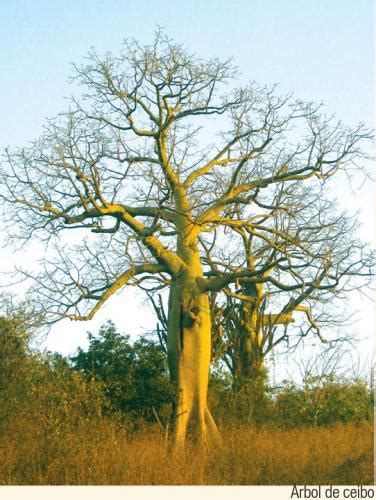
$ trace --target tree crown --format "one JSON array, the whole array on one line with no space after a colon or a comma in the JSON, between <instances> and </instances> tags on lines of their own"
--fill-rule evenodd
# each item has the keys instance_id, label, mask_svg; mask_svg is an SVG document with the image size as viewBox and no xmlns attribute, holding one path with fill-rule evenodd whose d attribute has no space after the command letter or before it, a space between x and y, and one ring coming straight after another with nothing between
<instances>
[{"instance_id":1,"label":"tree crown","mask_svg":"<svg viewBox=\"0 0 376 500\"><path fill-rule=\"evenodd\" d=\"M12 237L27 241L39 236L55 245L55 258L45 258L39 274L22 271L34 281L33 293L37 292L52 322L62 318L90 319L108 298L126 284L154 290L161 289L192 269L192 258L198 256L201 268L194 278L205 293L223 290L239 300L261 293L266 302L282 291L287 298L279 301L279 314L287 314L307 303L325 303L351 287L351 277L370 275L372 262L362 243L355 238L356 222L335 210L334 202L326 194L330 179L341 172L348 174L361 167L357 162L364 157L362 146L373 134L361 124L352 129L321 115L320 106L277 95L275 88L263 88L253 83L238 89L228 87L234 83L236 71L231 61L201 60L158 31L153 44L144 47L135 41L126 41L119 56L90 52L85 64L75 67L75 79L85 88L81 99L72 101L72 109L47 122L43 135L29 147L5 152L1 190ZM74 229L80 230L82 241L78 245L65 236ZM316 329L318 323L311 317L310 328Z\"/></svg>"}]
</instances>

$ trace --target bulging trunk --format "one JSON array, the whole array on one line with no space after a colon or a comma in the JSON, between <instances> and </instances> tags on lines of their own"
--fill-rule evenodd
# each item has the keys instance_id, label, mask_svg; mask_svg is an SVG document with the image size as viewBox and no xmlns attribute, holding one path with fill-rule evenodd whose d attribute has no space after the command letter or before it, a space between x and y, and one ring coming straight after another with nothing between
<instances>
[{"instance_id":1,"label":"bulging trunk","mask_svg":"<svg viewBox=\"0 0 376 500\"><path fill-rule=\"evenodd\" d=\"M259 310L259 305L257 301L243 304L240 311L238 339L238 347L234 361L233 368L233 391L235 408L234 409L236 417L240 421L247 424L252 423L256 425L264 420L264 411L267 406L266 389L266 372L264 364L264 354L261 339L262 333L261 320Z\"/></svg>"},{"instance_id":2,"label":"bulging trunk","mask_svg":"<svg viewBox=\"0 0 376 500\"><path fill-rule=\"evenodd\" d=\"M239 350L236 357L233 376L234 378L234 390L240 389L246 385L251 385L254 391L259 397L263 396L265 389L266 375L264 363L264 355L261 343L261 321L259 315L259 303L253 304L246 303L242 305L240 313L241 317L239 323Z\"/></svg>"},{"instance_id":3,"label":"bulging trunk","mask_svg":"<svg viewBox=\"0 0 376 500\"><path fill-rule=\"evenodd\" d=\"M178 389L178 399L173 410L173 429L175 446L183 445L188 434L196 441L207 444L210 434L218 434L216 426L207 406L207 394L211 347L211 322L208 295L198 287L195 274L189 270L176 279L171 287L169 304L168 327L168 359L171 379Z\"/></svg>"},{"instance_id":4,"label":"bulging trunk","mask_svg":"<svg viewBox=\"0 0 376 500\"><path fill-rule=\"evenodd\" d=\"M251 381L255 385L257 384L263 387L265 383L265 378L266 374L263 356L259 353L257 348L247 338L245 341L246 346L242 346L239 357L233 374L235 387Z\"/></svg>"},{"instance_id":5,"label":"bulging trunk","mask_svg":"<svg viewBox=\"0 0 376 500\"><path fill-rule=\"evenodd\" d=\"M245 328L241 336L239 357L236 376L241 379L256 380L262 379L264 375L264 358L262 350L260 346L258 331L252 328Z\"/></svg>"}]
</instances>

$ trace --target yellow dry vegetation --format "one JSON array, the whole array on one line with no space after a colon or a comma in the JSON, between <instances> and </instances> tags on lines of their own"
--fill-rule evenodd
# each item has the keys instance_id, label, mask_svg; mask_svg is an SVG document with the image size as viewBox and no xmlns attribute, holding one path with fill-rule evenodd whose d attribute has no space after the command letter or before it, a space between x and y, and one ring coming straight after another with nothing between
<instances>
[{"instance_id":1,"label":"yellow dry vegetation","mask_svg":"<svg viewBox=\"0 0 376 500\"><path fill-rule=\"evenodd\" d=\"M373 428L371 423L336 425L331 427L303 428L288 430L266 428L257 430L251 427L234 427L222 430L223 446L209 451L206 457L192 445L188 445L184 454L172 456L167 451L165 438L156 428L150 425L128 434L125 426L105 417L80 419L74 428L70 426L38 426L36 422L16 418L8 424L7 432L0 437L0 484L7 485L241 485L332 484L373 484Z\"/></svg>"}]
</instances>

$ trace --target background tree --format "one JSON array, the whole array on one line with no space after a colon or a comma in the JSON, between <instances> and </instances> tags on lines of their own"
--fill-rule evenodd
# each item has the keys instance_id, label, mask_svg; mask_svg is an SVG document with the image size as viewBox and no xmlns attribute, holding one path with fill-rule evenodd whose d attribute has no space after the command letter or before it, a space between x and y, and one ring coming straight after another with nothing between
<instances>
[{"instance_id":1,"label":"background tree","mask_svg":"<svg viewBox=\"0 0 376 500\"><path fill-rule=\"evenodd\" d=\"M339 327L346 325L349 319L346 303L341 304L339 299L345 299L347 293L367 283L346 280L328 288L326 280L318 279L314 286L306 287L303 295L300 289L294 290L271 281L264 284L255 284L246 279L240 279L233 285L226 286L219 292L213 292L210 297L212 328L212 359L223 361L233 377L233 389L239 390L249 386L262 397L266 379L265 358L281 344L288 349L295 350L298 344L310 334L327 347L333 347L339 342L351 339L342 332L338 334ZM312 186L302 190L294 182L290 187L284 185L270 205L260 205L256 223L248 224L242 222L239 210L234 214L233 229L240 240L233 252L232 259L236 267L246 262L249 269L255 269L255 262L271 262L278 253L280 260L275 261L273 270L284 276L283 284L306 283L308 273L325 274L325 256L335 256L335 260L346 262L353 249L358 249L361 255L365 247L355 240L350 247L347 235L355 233L357 222L337 211L334 202L323 197L322 189L316 189ZM167 316L161 294L157 297L148 292L149 297L161 326L156 329L161 346L167 343ZM215 255L216 245L209 246L202 241L204 257L215 273L215 263L221 262L224 254ZM330 334L330 339L325 338L322 330ZM369 276L373 272L369 267ZM227 242L225 234L222 239Z\"/></svg>"},{"instance_id":2,"label":"background tree","mask_svg":"<svg viewBox=\"0 0 376 500\"><path fill-rule=\"evenodd\" d=\"M284 291L290 296L281 310L269 316L272 323L306 301L307 292L313 289L335 290L341 282L355 275L368 274L369 260L354 237L346 219L341 219L342 245L339 252L321 238L305 241L304 231L296 232L294 241L281 216L287 214L292 191L300 190L304 199L316 186L324 192L330 177L353 169L357 159L362 158L361 143L371 134L361 125L352 130L322 117L312 104L276 96L274 89L261 88L253 84L224 93L236 74L230 62L202 61L158 32L152 46L140 46L136 41L126 42L118 58L107 53L103 58L91 51L86 64L76 68L76 80L86 88L81 100L73 101L71 110L48 122L44 134L29 147L6 152L1 196L6 203L11 235L27 241L39 236L52 245L55 242L55 258L45 259L39 274L23 272L35 281L30 293L38 295L51 323L65 317L75 320L90 320L107 299L125 285L170 286L168 307L168 359L171 378L179 392L178 403L174 406L175 443L184 443L188 427L197 439L207 441L207 433L216 434L216 427L206 403L212 333L209 294L230 285L256 287L260 294L268 293L268 285ZM237 232L243 230L253 235L253 263L239 258ZM94 233L75 246L63 234L75 228L82 237L88 230ZM290 263L300 259L302 268L299 277L290 272ZM315 222L326 226L326 211L315 212ZM262 247L272 247L267 259L262 257ZM282 217L294 226L294 217Z\"/></svg>"},{"instance_id":3,"label":"background tree","mask_svg":"<svg viewBox=\"0 0 376 500\"><path fill-rule=\"evenodd\" d=\"M336 331L350 319L345 304L341 305L339 299L345 298L346 293L359 286L359 281L352 284L347 281L328 288L326 283L318 279L315 285L304 289L304 293L291 291L270 282L262 286L239 282L239 288L224 287L221 297L213 296L212 316L214 347L217 352L216 356L222 356L234 379L234 388L240 388L250 380L258 380L261 392L265 376L265 357L281 344L294 351L300 341L312 333L324 346L332 347L338 342L350 339L342 332L336 336ZM356 232L356 221L351 222L344 214L337 215L333 202L323 199L321 191L301 192L295 185L290 194L285 187L283 197L273 201L272 206L260 208L260 212L264 211L264 221L260 223L263 245L258 245L258 233L245 227L236 230L241 239L239 246L239 260L244 259L250 268L254 268L255 260L266 262L272 260L275 253L284 254L286 258L276 264L273 270L285 275L284 283L306 283L308 272L315 270L316 276L325 271L325 262L318 257L333 256L338 260L346 261L353 247L349 248L345 232ZM269 236L278 233L284 238L283 249L277 247L282 241ZM275 216L272 225L268 225L268 218ZM330 340L326 339L322 331L330 333ZM364 250L359 243L359 251Z\"/></svg>"}]
</instances>

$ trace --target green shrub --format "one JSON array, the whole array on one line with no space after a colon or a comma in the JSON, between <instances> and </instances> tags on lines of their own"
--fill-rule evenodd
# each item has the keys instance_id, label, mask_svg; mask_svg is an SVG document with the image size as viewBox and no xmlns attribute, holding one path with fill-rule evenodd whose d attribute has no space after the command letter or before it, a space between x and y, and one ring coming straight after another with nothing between
<instances>
[{"instance_id":1,"label":"green shrub","mask_svg":"<svg viewBox=\"0 0 376 500\"><path fill-rule=\"evenodd\" d=\"M113 323L110 321L101 327L97 336L89 333L89 346L87 350L79 349L76 355L70 358L71 363L75 370L81 371L91 380L101 381L110 404L112 412L120 411L125 412L135 417L141 417L151 421L157 418L168 419L170 412L170 404L174 400L176 392L169 380L166 356L160 346L151 341L144 338L138 340L131 344L128 336L120 334Z\"/></svg>"},{"instance_id":2,"label":"green shrub","mask_svg":"<svg viewBox=\"0 0 376 500\"><path fill-rule=\"evenodd\" d=\"M231 375L228 373L215 372L211 374L209 381L209 405L216 419L226 425L230 423L239 424L253 424L259 426L269 422L272 417L273 411L273 402L270 393L270 389L267 385L265 380L253 380L245 381L240 385L234 385Z\"/></svg>"},{"instance_id":3,"label":"green shrub","mask_svg":"<svg viewBox=\"0 0 376 500\"><path fill-rule=\"evenodd\" d=\"M315 376L308 374L301 386L285 380L280 387L273 389L266 384L260 392L260 385L255 381L246 382L239 388L234 388L230 374L216 372L211 375L209 387L209 403L214 415L221 423L248 424L259 426L266 425L283 428L292 428L306 426L319 426L350 422L357 423L371 420L373 415L373 392L364 381L357 379L347 379L334 374Z\"/></svg>"},{"instance_id":4,"label":"green shrub","mask_svg":"<svg viewBox=\"0 0 376 500\"><path fill-rule=\"evenodd\" d=\"M0 433L11 433L14 426L24 425L26 435L28 429L35 429L35 436L50 436L61 433L68 428L74 429L78 422L100 415L105 401L103 389L100 384L88 381L85 376L73 370L62 356L57 354L34 352L29 349L28 343L30 338L15 318L0 318Z\"/></svg>"},{"instance_id":5,"label":"green shrub","mask_svg":"<svg viewBox=\"0 0 376 500\"><path fill-rule=\"evenodd\" d=\"M358 423L364 420L371 420L373 413L373 400L371 392L363 380L357 379L348 379L331 374L326 376L307 376L302 387L298 387L290 382L285 382L276 394L274 419L283 427L289 428L306 425L329 425L339 422L353 422Z\"/></svg>"}]
</instances>

